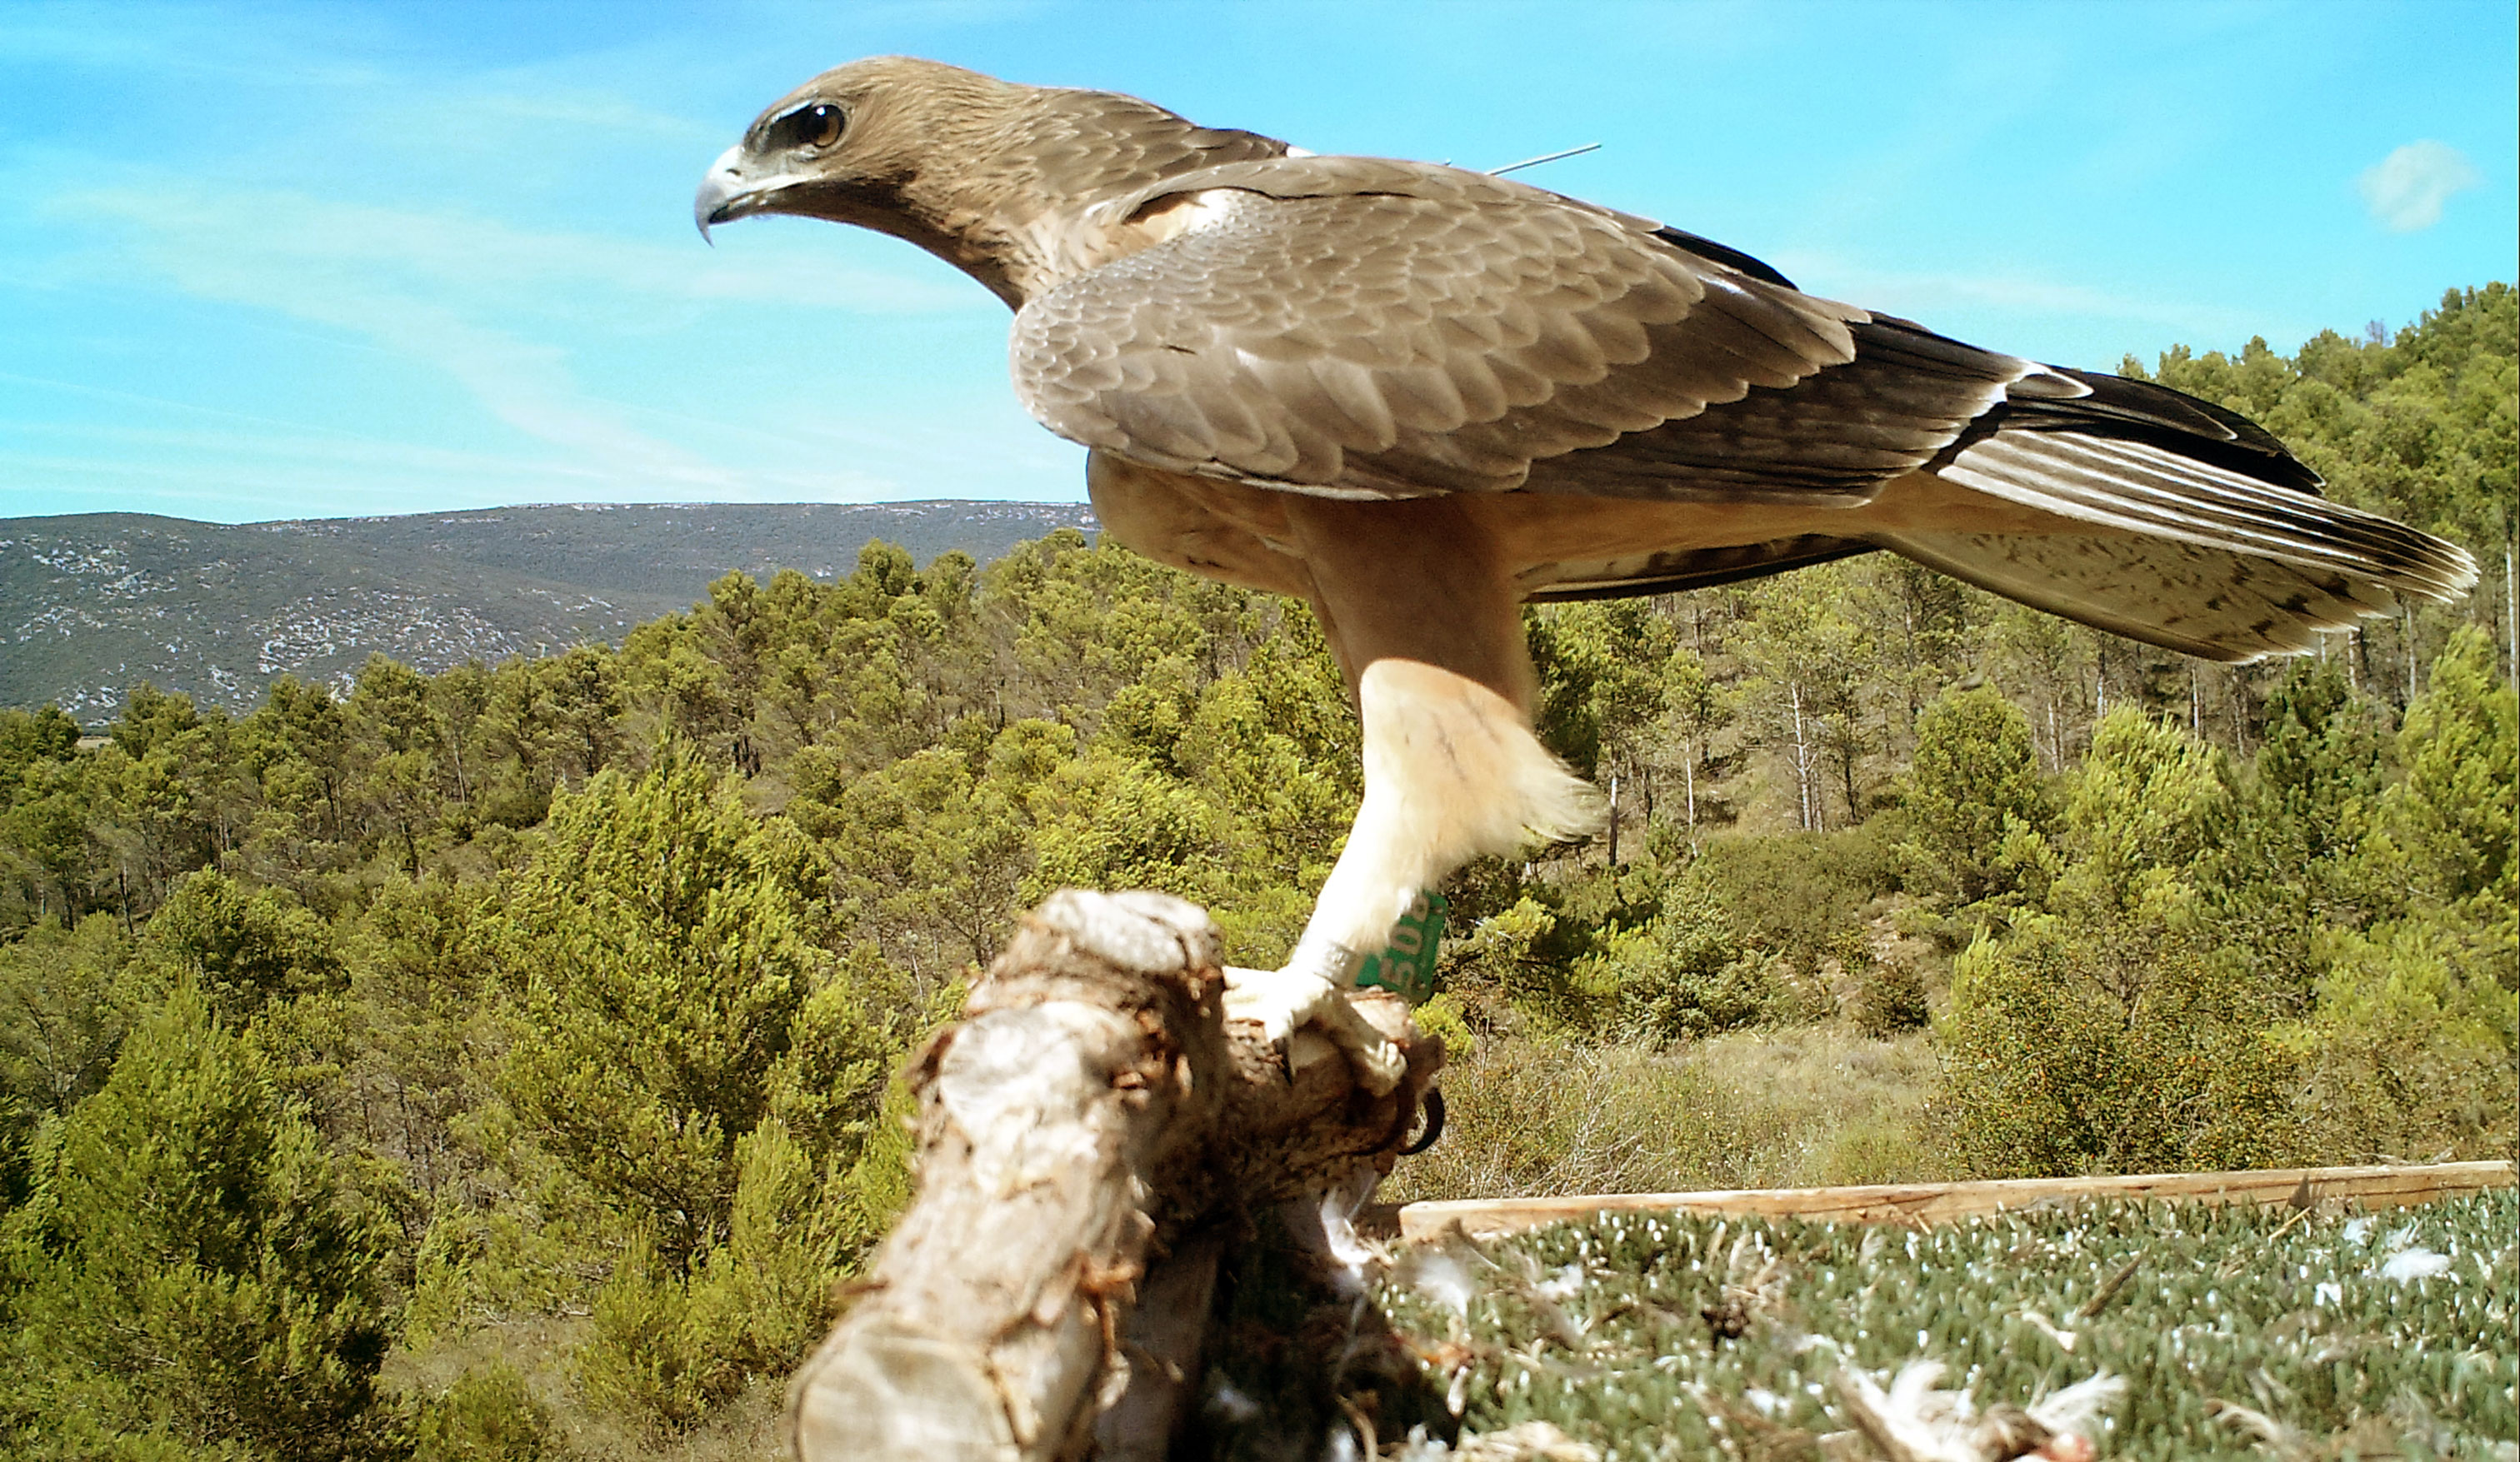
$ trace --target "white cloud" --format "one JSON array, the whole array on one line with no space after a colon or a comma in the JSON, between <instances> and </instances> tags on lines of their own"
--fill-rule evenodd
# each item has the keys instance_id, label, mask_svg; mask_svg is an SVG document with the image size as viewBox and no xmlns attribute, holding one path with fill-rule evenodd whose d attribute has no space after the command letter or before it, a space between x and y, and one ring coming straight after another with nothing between
<instances>
[{"instance_id":1,"label":"white cloud","mask_svg":"<svg viewBox=\"0 0 2520 1462\"><path fill-rule=\"evenodd\" d=\"M689 244L678 248L602 235L528 231L462 212L366 206L293 193L227 189L153 177L142 183L68 194L48 201L48 215L108 223L121 236L61 267L102 288L124 288L150 275L193 296L244 304L354 334L442 372L472 395L491 417L562 452L573 470L682 497L741 496L762 486L718 461L634 423L634 409L582 391L562 341L584 341L679 306L686 311L719 301L878 314L940 314L985 310L986 298L915 278L834 268L799 274L774 252L742 258Z\"/></svg>"},{"instance_id":2,"label":"white cloud","mask_svg":"<svg viewBox=\"0 0 2520 1462\"><path fill-rule=\"evenodd\" d=\"M277 28L179 5L102 22L74 6L0 25L0 71L71 71L99 95L172 93L200 125L133 138L129 114L0 139L0 318L22 297L82 332L60 349L0 348L0 370L24 369L57 388L145 379L162 395L116 392L50 419L0 378L0 498L25 483L66 502L107 502L114 491L163 510L266 516L432 501L671 500L840 501L933 496L1076 496L1077 455L1020 416L977 342L1005 329L1001 303L895 242L784 218L761 221L705 247L687 223L691 185L769 88L717 97L737 60L694 67L689 26L602 25L546 17L482 49L442 43L467 32L357 7L314 11ZM953 376L951 400L923 406L921 384L952 374L921 355L879 373L855 347L870 335L910 348L969 343L986 395ZM196 403L241 399L231 382L183 377L232 353L246 377L287 393L338 359L319 400L255 396L269 415L248 421ZM755 333L811 356L781 372L745 343ZM117 376L95 361L189 363Z\"/></svg>"},{"instance_id":3,"label":"white cloud","mask_svg":"<svg viewBox=\"0 0 2520 1462\"><path fill-rule=\"evenodd\" d=\"M518 311L586 323L619 319L624 302L735 300L803 309L890 314L991 313L990 301L940 277L830 267L804 272L775 250L713 251L680 241L672 248L639 240L580 232L523 230L468 210L370 206L294 192L216 188L151 173L121 185L68 193L48 200L43 211L56 218L111 219L145 240L142 251L184 288L205 295L292 307L311 290L328 288L344 295L405 294L445 303L458 311L511 319Z\"/></svg>"},{"instance_id":4,"label":"white cloud","mask_svg":"<svg viewBox=\"0 0 2520 1462\"><path fill-rule=\"evenodd\" d=\"M2359 177L2359 190L2371 215L2393 232L2412 232L2430 228L2440 221L2446 201L2456 193L2477 186L2483 178L2463 153L2444 143L2426 138L2402 146Z\"/></svg>"}]
</instances>

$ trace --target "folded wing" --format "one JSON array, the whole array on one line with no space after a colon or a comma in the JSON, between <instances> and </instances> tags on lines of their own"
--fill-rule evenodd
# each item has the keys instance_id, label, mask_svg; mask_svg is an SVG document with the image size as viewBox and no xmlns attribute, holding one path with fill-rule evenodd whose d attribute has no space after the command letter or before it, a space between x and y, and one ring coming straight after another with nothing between
<instances>
[{"instance_id":1,"label":"folded wing","mask_svg":"<svg viewBox=\"0 0 2520 1462\"><path fill-rule=\"evenodd\" d=\"M1628 554L1529 585L1536 598L1576 598L1723 582L1888 547L1995 592L2150 642L2225 660L2299 649L2406 595L2447 599L2474 583L2474 562L2453 545L2318 497L2318 477L2245 418L2152 384L2045 366L1949 339L1907 322L1801 293L1760 261L1694 236L1510 182L1431 165L1339 157L1256 159L1204 169L1090 207L1076 228L1170 219L1165 241L1061 284L1019 311L1012 347L1017 389L1035 416L1064 436L1158 468L1282 490L1355 498L1510 493L1663 503L1866 508L1892 482L1921 471L1984 499L1985 532L1965 509L1928 525L1848 513L1843 530L1748 532L1738 544Z\"/></svg>"}]
</instances>

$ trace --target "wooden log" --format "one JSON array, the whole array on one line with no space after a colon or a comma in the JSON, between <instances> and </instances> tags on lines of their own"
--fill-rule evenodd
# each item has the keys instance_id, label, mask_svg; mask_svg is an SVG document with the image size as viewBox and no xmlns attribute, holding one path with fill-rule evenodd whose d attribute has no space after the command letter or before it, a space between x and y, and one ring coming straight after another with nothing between
<instances>
[{"instance_id":1,"label":"wooden log","mask_svg":"<svg viewBox=\"0 0 2520 1462\"><path fill-rule=\"evenodd\" d=\"M1007 952L973 989L962 1020L933 1041L910 1073L919 1101L917 1194L870 1267L855 1304L790 1384L786 1422L791 1449L806 1462L842 1458L1021 1460L1162 1455L1192 1391L1215 1274L1232 1216L1342 1182L1360 1163L1388 1163L1441 1061L1441 1042L1418 1039L1401 1001L1360 993L1357 1008L1403 1046L1410 1072L1397 1091L1375 1098L1353 1085L1346 1061L1320 1037L1301 1033L1283 1054L1261 1043L1256 1027L1223 1020L1218 933L1201 909L1166 895L1061 892L1026 918Z\"/></svg>"},{"instance_id":2,"label":"wooden log","mask_svg":"<svg viewBox=\"0 0 2520 1462\"><path fill-rule=\"evenodd\" d=\"M2408 1206L2514 1185L2514 1166L2507 1160L2428 1165L2349 1167L1829 1187L1424 1202L1368 1210L1359 1226L1416 1242L1436 1237L1457 1224L1473 1237L1499 1236L1607 1213L1679 1212L1793 1217L1835 1221L1926 1223L2106 1198L2307 1206L2331 1201L2365 1209Z\"/></svg>"}]
</instances>

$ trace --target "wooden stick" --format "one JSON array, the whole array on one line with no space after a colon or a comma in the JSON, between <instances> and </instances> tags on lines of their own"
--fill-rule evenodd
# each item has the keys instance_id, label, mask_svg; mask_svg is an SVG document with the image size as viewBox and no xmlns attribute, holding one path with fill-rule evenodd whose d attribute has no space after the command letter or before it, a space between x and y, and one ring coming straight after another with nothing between
<instances>
[{"instance_id":1,"label":"wooden stick","mask_svg":"<svg viewBox=\"0 0 2520 1462\"><path fill-rule=\"evenodd\" d=\"M1260 1042L1256 1027L1222 1019L1218 931L1199 908L1166 895L1062 892L1034 911L968 1001L964 1020L934 1040L910 1073L919 1099L917 1195L871 1265L858 1302L791 1382L787 1432L798 1458L1047 1459L1162 1455L1194 1389L1212 1286L1234 1215L1333 1186L1362 1163L1386 1165L1441 1060L1441 1042L1418 1039L1400 1000L1360 992L1356 1007L1404 1048L1410 1073L1398 1090L1377 1099L1353 1086L1345 1060L1320 1037L1301 1032L1283 1055Z\"/></svg>"},{"instance_id":2,"label":"wooden stick","mask_svg":"<svg viewBox=\"0 0 2520 1462\"><path fill-rule=\"evenodd\" d=\"M1359 1226L1415 1241L1436 1237L1457 1223L1473 1238L1509 1234L1559 1222L1587 1220L1598 1214L1689 1212L1795 1217L1838 1221L1930 1223L2088 1199L2126 1198L2308 1207L2313 1202L2338 1201L2365 1209L2409 1206L2514 1185L2514 1166L2509 1160L2408 1166L2380 1166L1780 1189L1426 1202L1368 1210Z\"/></svg>"}]
</instances>

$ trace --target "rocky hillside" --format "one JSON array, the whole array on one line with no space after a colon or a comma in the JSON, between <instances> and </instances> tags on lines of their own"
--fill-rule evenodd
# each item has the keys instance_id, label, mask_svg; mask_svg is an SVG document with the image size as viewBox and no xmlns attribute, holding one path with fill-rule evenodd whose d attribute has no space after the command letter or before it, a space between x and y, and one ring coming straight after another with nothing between
<instances>
[{"instance_id":1,"label":"rocky hillside","mask_svg":"<svg viewBox=\"0 0 2520 1462\"><path fill-rule=\"evenodd\" d=\"M222 525L142 514L94 514L0 519L0 706L31 707L52 701L87 723L110 718L129 687L145 680L237 711L252 706L276 675L343 684L376 651L428 671L587 641L615 641L633 626L691 604L722 573L792 567L823 578L849 570L870 538L901 544L922 562L955 548L984 560L1059 526L1094 526L1084 505L926 502L872 505L571 505L445 513Z\"/></svg>"}]
</instances>

